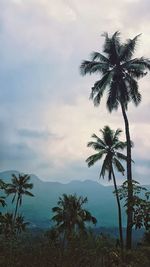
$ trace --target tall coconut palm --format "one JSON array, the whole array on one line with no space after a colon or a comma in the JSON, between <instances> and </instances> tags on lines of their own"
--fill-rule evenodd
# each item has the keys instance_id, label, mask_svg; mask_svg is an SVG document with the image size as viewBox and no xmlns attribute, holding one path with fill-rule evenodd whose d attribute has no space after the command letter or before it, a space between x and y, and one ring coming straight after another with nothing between
<instances>
[{"instance_id":1,"label":"tall coconut palm","mask_svg":"<svg viewBox=\"0 0 150 267\"><path fill-rule=\"evenodd\" d=\"M92 135L92 138L95 140L90 142L86 146L91 147L96 151L96 153L87 158L86 163L87 161L89 168L93 165L98 161L102 159L104 159L100 173L100 177L102 176L104 179L106 171L108 174L108 178L109 182L112 178L113 180L118 208L119 231L121 248L123 248L123 243L122 224L121 207L119 198L117 185L114 171L114 167L116 170L124 175L124 168L121 162L119 162L123 160L126 161L127 159L126 155L123 154L119 151L122 150L126 147L126 142L123 142L119 140L120 133L123 132L119 129L118 128L115 132L108 126L106 126L101 130L100 131L102 135L102 139L95 134Z\"/></svg>"},{"instance_id":2,"label":"tall coconut palm","mask_svg":"<svg viewBox=\"0 0 150 267\"><path fill-rule=\"evenodd\" d=\"M83 231L82 232L86 230L86 226L85 223L87 222L91 222L95 225L97 221L96 218L92 216L90 212L83 208L83 205L87 202L87 198L79 197L75 195L70 195L62 194L64 195L58 199L60 200L56 203L59 205L51 209L56 214L52 217L52 221L56 222L56 226L58 230L62 233L64 233L65 238L70 239L70 237L74 234L78 233L79 231Z\"/></svg>"},{"instance_id":3,"label":"tall coconut palm","mask_svg":"<svg viewBox=\"0 0 150 267\"><path fill-rule=\"evenodd\" d=\"M12 199L12 203L14 203L16 199L16 205L14 215L14 221L15 221L18 210L18 207L22 205L22 199L23 195L25 195L33 197L34 195L29 191L28 190L33 188L33 184L31 183L30 182L30 176L26 174L19 174L18 177L14 174L12 174L12 183L10 184L8 184L6 191L8 195L12 194L14 195Z\"/></svg>"},{"instance_id":4,"label":"tall coconut palm","mask_svg":"<svg viewBox=\"0 0 150 267\"><path fill-rule=\"evenodd\" d=\"M133 102L137 106L141 101L141 95L138 88L138 84L137 80L148 74L144 71L150 70L150 60L143 57L137 58L133 58L135 50L139 35L136 36L132 39L128 39L125 43L121 43L120 38L120 32L115 32L110 38L106 32L103 35L105 39L103 49L103 54L96 52L92 53L90 62L87 60L83 61L80 67L82 76L83 75L96 73L101 75L99 80L95 82L91 92L91 97L95 106L99 105L105 91L107 91L107 101L106 106L111 113L113 109L117 110L119 105L121 106L122 114L124 119L126 136L127 146L127 178L129 183L128 192L128 203L127 226L127 235L126 244L127 248L131 248L132 242L132 206L131 206L133 194L132 189L132 177L131 154L131 141L130 137L129 124L127 114L127 110L129 102Z\"/></svg>"}]
</instances>

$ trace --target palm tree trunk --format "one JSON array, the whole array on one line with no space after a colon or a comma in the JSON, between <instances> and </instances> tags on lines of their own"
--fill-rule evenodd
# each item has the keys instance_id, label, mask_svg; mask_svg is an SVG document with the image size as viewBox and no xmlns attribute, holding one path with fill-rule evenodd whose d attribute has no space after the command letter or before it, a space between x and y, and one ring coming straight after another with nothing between
<instances>
[{"instance_id":1,"label":"palm tree trunk","mask_svg":"<svg viewBox=\"0 0 150 267\"><path fill-rule=\"evenodd\" d=\"M123 250L124 245L123 243L123 239L122 226L122 222L121 207L119 198L118 191L116 181L114 173L113 168L112 169L113 179L115 191L116 197L118 208L118 213L119 229L120 241L121 249Z\"/></svg>"},{"instance_id":2,"label":"palm tree trunk","mask_svg":"<svg viewBox=\"0 0 150 267\"><path fill-rule=\"evenodd\" d=\"M127 222L126 239L126 247L127 249L131 249L132 247L132 227L133 219L132 204L133 194L132 177L132 168L131 161L132 163L131 152L131 141L130 136L128 119L126 113L125 108L123 104L124 103L121 103L121 107L124 120L125 124L125 128L127 145L127 171L128 189L128 195L127 212Z\"/></svg>"},{"instance_id":3,"label":"palm tree trunk","mask_svg":"<svg viewBox=\"0 0 150 267\"><path fill-rule=\"evenodd\" d=\"M64 258L63 260L64 256L65 248L66 243L65 245L66 239L66 235L67 237L66 231L64 231L64 235L62 239L61 252L61 254L60 261L61 259L60 266L63 267L63 262Z\"/></svg>"},{"instance_id":4,"label":"palm tree trunk","mask_svg":"<svg viewBox=\"0 0 150 267\"><path fill-rule=\"evenodd\" d=\"M14 216L14 223L15 221L18 209L19 201L19 195L17 199L16 206Z\"/></svg>"}]
</instances>

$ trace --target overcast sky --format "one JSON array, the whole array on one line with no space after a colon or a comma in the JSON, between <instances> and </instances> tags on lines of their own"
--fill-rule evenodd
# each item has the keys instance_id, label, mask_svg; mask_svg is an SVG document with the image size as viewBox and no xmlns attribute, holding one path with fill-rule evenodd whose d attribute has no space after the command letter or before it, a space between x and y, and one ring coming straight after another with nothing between
<instances>
[{"instance_id":1,"label":"overcast sky","mask_svg":"<svg viewBox=\"0 0 150 267\"><path fill-rule=\"evenodd\" d=\"M91 169L87 167L85 160L93 151L86 147L92 133L99 133L99 129L108 123L113 129L120 128L125 129L120 109L110 115L106 109L104 99L99 107L95 108L89 98L91 87L98 77L94 76L88 77L80 77L79 66L83 59L88 59L91 51L101 51L104 38L100 35L105 31L111 34L118 30L122 33L122 40L133 37L142 32L136 53L137 56L150 57L150 25L149 18L150 0L107 0L103 1L95 0L0 0L0 171L9 170L16 170L27 173L33 173L45 180L65 182L78 179L82 180L89 179L98 180L100 163ZM149 184L150 162L149 156L150 146L150 118L149 114L150 102L150 76L149 74L140 81L140 90L142 94L142 102L137 109L131 103L128 112L132 139L135 145L133 150L134 166L134 179Z\"/></svg>"}]
</instances>

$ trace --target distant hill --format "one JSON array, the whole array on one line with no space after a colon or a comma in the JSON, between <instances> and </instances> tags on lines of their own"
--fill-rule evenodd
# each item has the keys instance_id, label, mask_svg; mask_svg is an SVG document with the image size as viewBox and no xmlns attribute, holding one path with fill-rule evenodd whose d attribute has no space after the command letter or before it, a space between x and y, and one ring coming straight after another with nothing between
<instances>
[{"instance_id":1,"label":"distant hill","mask_svg":"<svg viewBox=\"0 0 150 267\"><path fill-rule=\"evenodd\" d=\"M73 181L67 184L62 184L58 182L45 182L41 180L35 175L31 175L31 180L34 185L34 187L32 191L35 197L23 197L23 206L20 210L24 215L27 221L31 223L32 227L39 227L44 228L50 226L50 219L52 216L51 208L58 204L57 203L58 197L62 195L63 193L72 194L76 193L78 195L87 196L88 200L86 207L98 220L97 226L113 227L117 227L117 209L115 197L112 192L113 192L113 186L104 186L94 181L89 180L83 181ZM7 171L0 173L0 178L6 182L10 182L12 173L18 174L18 171ZM8 205L5 209L10 211L12 209L11 198L10 196L8 199ZM126 216L124 211L123 213L123 224L125 227L126 221Z\"/></svg>"}]
</instances>

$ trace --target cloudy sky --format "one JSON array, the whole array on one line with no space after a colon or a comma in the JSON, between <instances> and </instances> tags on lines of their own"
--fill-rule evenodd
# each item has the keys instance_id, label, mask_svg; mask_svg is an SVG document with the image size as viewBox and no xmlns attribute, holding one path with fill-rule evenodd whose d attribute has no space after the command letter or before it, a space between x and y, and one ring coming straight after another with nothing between
<instances>
[{"instance_id":1,"label":"cloudy sky","mask_svg":"<svg viewBox=\"0 0 150 267\"><path fill-rule=\"evenodd\" d=\"M0 0L0 170L19 170L20 172L33 173L45 180L66 182L77 179L82 180L89 179L98 180L100 164L89 169L84 160L93 152L86 145L92 133L99 133L99 129L107 124L115 129L119 127L124 130L124 124L120 111L109 114L105 108L105 98L99 107L95 108L89 99L90 89L97 77L80 77L79 66L83 59L88 59L91 51L101 51L103 42L102 32L107 31L111 34L118 29L122 34L122 40L133 37L142 32L136 52L138 56L150 57L150 24L149 20L150 0L92 0ZM138 180L143 183L149 183L150 163L149 155L150 147L150 118L149 114L150 100L150 74L140 81L140 89L143 97L141 105L136 109L131 103L128 113L131 127L131 134L135 144L133 151L133 156L135 161L134 172L134 179Z\"/></svg>"}]
</instances>

